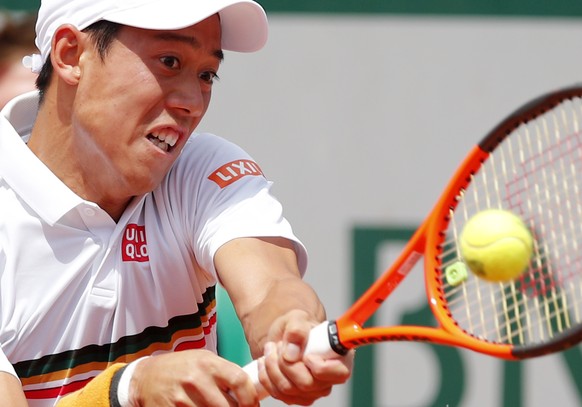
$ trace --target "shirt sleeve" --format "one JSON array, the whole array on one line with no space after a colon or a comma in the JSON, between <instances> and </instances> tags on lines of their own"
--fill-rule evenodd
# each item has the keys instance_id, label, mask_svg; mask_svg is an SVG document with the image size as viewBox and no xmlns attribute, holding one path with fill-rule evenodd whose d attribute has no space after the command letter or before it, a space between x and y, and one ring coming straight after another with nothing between
<instances>
[{"instance_id":1,"label":"shirt sleeve","mask_svg":"<svg viewBox=\"0 0 582 407\"><path fill-rule=\"evenodd\" d=\"M13 366L8 359L0 347L0 371L9 373L17 377L18 377L15 371Z\"/></svg>"},{"instance_id":2,"label":"shirt sleeve","mask_svg":"<svg viewBox=\"0 0 582 407\"><path fill-rule=\"evenodd\" d=\"M258 164L242 149L236 145L216 136L205 134L197 136L183 152L188 155L184 172L180 177L185 184L182 188L181 200L189 202L195 209L189 214L187 227L189 228L193 246L197 260L202 267L216 276L213 259L216 252L222 245L231 240L243 237L284 237L294 242L300 272L304 273L307 267L307 252L303 244L294 233L290 224L283 214L283 207L270 191L273 183L267 180Z\"/></svg>"}]
</instances>

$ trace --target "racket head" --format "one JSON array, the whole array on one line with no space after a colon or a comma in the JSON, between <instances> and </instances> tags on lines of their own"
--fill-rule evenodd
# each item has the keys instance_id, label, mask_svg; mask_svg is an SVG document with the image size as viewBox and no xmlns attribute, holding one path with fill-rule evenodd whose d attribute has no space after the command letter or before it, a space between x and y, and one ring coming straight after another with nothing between
<instances>
[{"instance_id":1,"label":"racket head","mask_svg":"<svg viewBox=\"0 0 582 407\"><path fill-rule=\"evenodd\" d=\"M427 221L425 260L426 283L428 299L436 318L445 330L460 339L462 346L509 359L520 359L538 356L566 349L582 341L582 86L572 86L540 97L521 107L495 127L470 153L459 168ZM467 221L478 212L493 208L511 211L523 220L534 236L534 252L527 270L516 279L504 282L490 282L479 278L469 271L458 244L458 238ZM466 271L466 278L449 278L456 267Z\"/></svg>"}]
</instances>

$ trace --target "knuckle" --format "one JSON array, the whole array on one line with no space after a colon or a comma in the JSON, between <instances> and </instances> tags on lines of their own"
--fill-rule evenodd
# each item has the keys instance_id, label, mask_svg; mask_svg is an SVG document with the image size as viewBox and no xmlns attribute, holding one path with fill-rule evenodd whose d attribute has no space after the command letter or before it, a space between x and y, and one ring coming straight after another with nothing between
<instances>
[{"instance_id":1,"label":"knuckle","mask_svg":"<svg viewBox=\"0 0 582 407\"><path fill-rule=\"evenodd\" d=\"M285 394L291 394L293 387L289 381L282 379L278 381L277 380L276 387L280 393Z\"/></svg>"},{"instance_id":2,"label":"knuckle","mask_svg":"<svg viewBox=\"0 0 582 407\"><path fill-rule=\"evenodd\" d=\"M302 392L306 392L311 390L313 389L315 385L314 380L307 378L302 378L304 379L298 378L295 384L298 390Z\"/></svg>"},{"instance_id":3,"label":"knuckle","mask_svg":"<svg viewBox=\"0 0 582 407\"><path fill-rule=\"evenodd\" d=\"M245 373L242 369L238 369L237 371L230 376L232 385L237 387L245 385L249 379L249 377L246 372Z\"/></svg>"}]
</instances>

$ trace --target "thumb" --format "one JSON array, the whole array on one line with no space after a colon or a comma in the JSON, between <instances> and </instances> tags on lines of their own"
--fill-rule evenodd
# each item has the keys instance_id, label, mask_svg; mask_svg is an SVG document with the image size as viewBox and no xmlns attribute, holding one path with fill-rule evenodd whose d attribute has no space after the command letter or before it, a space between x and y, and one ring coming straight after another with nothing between
<instances>
[{"instance_id":1,"label":"thumb","mask_svg":"<svg viewBox=\"0 0 582 407\"><path fill-rule=\"evenodd\" d=\"M288 362L292 363L296 362L300 362L302 354L302 350L300 346L295 343L289 342L284 345L284 347L283 358Z\"/></svg>"}]
</instances>

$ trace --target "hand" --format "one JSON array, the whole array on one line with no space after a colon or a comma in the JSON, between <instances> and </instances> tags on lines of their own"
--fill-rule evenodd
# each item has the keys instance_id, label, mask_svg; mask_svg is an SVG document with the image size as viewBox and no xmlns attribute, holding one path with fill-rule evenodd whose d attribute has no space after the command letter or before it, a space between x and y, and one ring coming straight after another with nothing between
<instances>
[{"instance_id":1,"label":"hand","mask_svg":"<svg viewBox=\"0 0 582 407\"><path fill-rule=\"evenodd\" d=\"M325 359L318 355L303 355L309 332L316 322L310 321L307 314L301 311L293 311L276 320L269 334L265 347L264 358L259 359L259 379L261 384L272 396L289 404L310 405L319 398L330 395L333 385L345 383L350 377L353 365L354 351L350 351L346 356L332 359Z\"/></svg>"},{"instance_id":2,"label":"hand","mask_svg":"<svg viewBox=\"0 0 582 407\"><path fill-rule=\"evenodd\" d=\"M0 371L0 394L2 395L0 399L0 406L11 407L25 407L28 405L22 390L22 385L18 378L9 373Z\"/></svg>"},{"instance_id":3,"label":"hand","mask_svg":"<svg viewBox=\"0 0 582 407\"><path fill-rule=\"evenodd\" d=\"M178 405L185 407L223 407L230 406L253 407L259 406L259 399L252 382L240 367L206 350L189 350L160 355L147 358L139 362L132 377L130 388L130 397L133 406L146 407L173 407ZM232 398L236 397L238 403ZM228 394L232 393L233 397Z\"/></svg>"}]
</instances>

